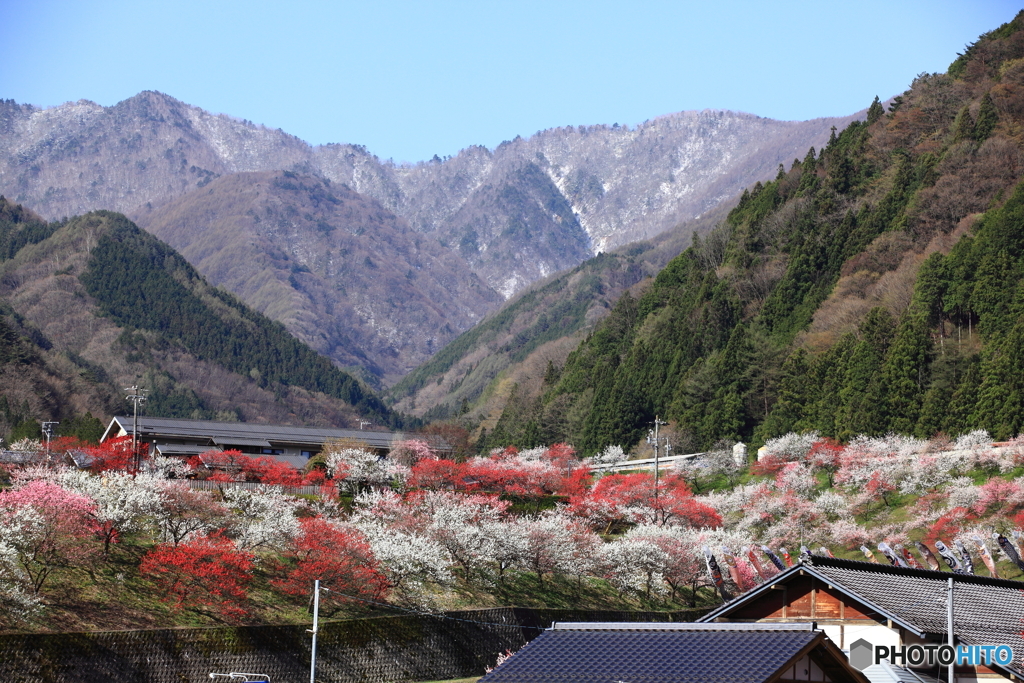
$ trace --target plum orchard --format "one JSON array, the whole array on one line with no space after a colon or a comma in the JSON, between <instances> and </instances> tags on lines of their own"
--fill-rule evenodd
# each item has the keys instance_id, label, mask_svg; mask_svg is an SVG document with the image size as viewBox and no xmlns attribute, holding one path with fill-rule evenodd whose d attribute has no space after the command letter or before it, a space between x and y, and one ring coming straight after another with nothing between
<instances>
[{"instance_id":1,"label":"plum orchard","mask_svg":"<svg viewBox=\"0 0 1024 683\"><path fill-rule=\"evenodd\" d=\"M371 600L440 607L457 597L497 591L525 577L542 590L558 578L581 589L585 583L604 579L624 595L694 604L713 600L701 550L706 545L725 560L729 576L739 589L749 589L778 570L748 549L811 546L853 551L862 544L944 540L969 544L976 533L991 540L992 530L1008 536L1024 521L1024 439L994 446L984 433L971 433L955 443L921 441L905 437L855 438L845 445L811 434L769 440L759 462L745 472L720 453L664 474L658 483L647 473L614 474L593 480L586 462L565 444L522 451L509 447L461 462L436 457L424 443L408 444L399 463L340 443L327 448L324 471L304 475L235 453L205 454L195 462L196 472L226 483L219 492L191 490L180 466L164 463L151 472L131 473L107 468L125 458L95 457L93 473L66 468L29 467L13 473L13 488L0 493L0 582L7 621L15 621L84 586L112 562L129 567L175 610L189 610L218 620L253 618L252 590L272 591L295 606L304 605L313 579L320 578L331 587L329 608L340 609ZM320 496L294 497L274 484L317 483ZM229 481L256 482L255 488L231 487ZM1001 549L993 545L992 555L1004 563Z\"/></svg>"},{"instance_id":2,"label":"plum orchard","mask_svg":"<svg viewBox=\"0 0 1024 683\"><path fill-rule=\"evenodd\" d=\"M244 619L251 607L248 594L259 575L274 590L301 605L315 577L329 583L337 607L358 599L424 604L443 601L450 591L466 587L489 588L504 584L512 573L533 575L541 586L557 575L581 581L603 576L628 593L641 584L626 576L635 570L670 578L655 587L653 579L639 587L647 594L661 594L675 586L701 584L698 576L678 578L680 568L673 565L649 573L650 558L634 552L622 554L596 532L620 531L638 524L692 534L672 537L672 546L693 549L705 540L696 529L721 525L713 508L695 501L683 479L670 475L661 481L657 497L649 475L612 475L592 487L588 469L565 444L521 452L511 447L461 463L437 458L422 441L403 444L403 465L355 448L328 448L325 471L303 475L236 452L207 453L192 462L194 471L216 481L256 481L254 490L226 485L220 493L193 490L180 477L182 468L165 463L154 473L118 470L134 461L120 441L92 451L93 472L64 468L30 467L14 473L14 488L0 494L0 572L8 602L20 604L20 613L43 608L53 597L51 584L63 591L85 582L106 564L136 558L138 572L173 609L203 613L219 619ZM318 483L322 494L314 501L287 495L274 484L293 485ZM542 510L542 502L555 496L563 502L555 509ZM676 553L656 556L671 565Z\"/></svg>"}]
</instances>

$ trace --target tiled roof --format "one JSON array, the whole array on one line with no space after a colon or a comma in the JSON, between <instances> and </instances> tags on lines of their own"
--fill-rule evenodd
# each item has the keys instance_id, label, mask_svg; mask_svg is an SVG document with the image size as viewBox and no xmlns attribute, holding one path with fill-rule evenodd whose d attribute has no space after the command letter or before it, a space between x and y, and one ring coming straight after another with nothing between
<instances>
[{"instance_id":1,"label":"tiled roof","mask_svg":"<svg viewBox=\"0 0 1024 683\"><path fill-rule=\"evenodd\" d=\"M41 460L42 456L35 452L15 451L10 451L0 450L0 463L19 464L26 464L35 462Z\"/></svg>"},{"instance_id":2,"label":"tiled roof","mask_svg":"<svg viewBox=\"0 0 1024 683\"><path fill-rule=\"evenodd\" d=\"M755 625L719 630L716 624L672 630L672 624L657 624L658 628L643 628L648 625L626 624L605 625L581 624L576 628L562 624L546 631L483 678L480 683L683 683L754 683L767 680L824 639L823 633L805 628L800 630L760 629Z\"/></svg>"},{"instance_id":3,"label":"tiled roof","mask_svg":"<svg viewBox=\"0 0 1024 683\"><path fill-rule=\"evenodd\" d=\"M834 561L819 564L819 557L813 560L814 567L832 581L859 595L863 595L888 612L896 613L923 632L937 634L945 633L947 626L946 598L948 578L954 578L953 602L954 634L966 644L1007 644L1012 646L1016 656L1014 664L1018 675L1024 675L1024 639L1020 633L1024 628L1024 582L994 579L986 577L966 577L951 573L926 570L872 571L873 563L853 562L848 564L863 566L836 566Z\"/></svg>"},{"instance_id":4,"label":"tiled roof","mask_svg":"<svg viewBox=\"0 0 1024 683\"><path fill-rule=\"evenodd\" d=\"M1024 639L1021 634L1024 627L1024 582L973 575L962 575L949 572L904 568L814 555L808 563L800 564L771 579L770 584L781 584L801 570L831 585L875 609L879 620L891 619L919 634L945 634L947 627L947 611L946 600L948 579L954 580L954 635L967 645L1007 644L1013 647L1015 658L1012 668L1017 675L1024 677ZM762 588L744 595L703 617L700 621L709 621L728 616L729 612L742 604L748 603L769 586L765 583Z\"/></svg>"}]
</instances>

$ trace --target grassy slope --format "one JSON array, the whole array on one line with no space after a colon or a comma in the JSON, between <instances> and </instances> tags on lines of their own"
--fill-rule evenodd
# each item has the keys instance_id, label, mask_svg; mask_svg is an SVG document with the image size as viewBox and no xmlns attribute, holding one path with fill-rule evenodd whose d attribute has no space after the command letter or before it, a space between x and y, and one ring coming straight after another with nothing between
<instances>
[{"instance_id":1,"label":"grassy slope","mask_svg":"<svg viewBox=\"0 0 1024 683\"><path fill-rule=\"evenodd\" d=\"M151 583L138 575L138 561L152 543L134 538L131 543L116 547L108 558L91 571L77 570L63 571L48 589L45 610L25 621L6 615L0 616L0 632L48 632L132 629L219 625L225 623L210 612L198 609L175 610L161 600ZM675 610L689 607L685 601L673 602L621 594L603 580L593 579L580 583L559 577L548 577L540 584L533 574L509 572L506 582L487 589L462 587L437 597L437 609L464 609L510 606L630 611L635 610ZM245 624L306 624L311 618L307 601L285 597L271 587L267 573L257 569L250 592L249 615ZM321 617L334 619L399 614L406 611L368 606L339 608L324 598ZM708 594L700 599L701 605L712 599Z\"/></svg>"}]
</instances>

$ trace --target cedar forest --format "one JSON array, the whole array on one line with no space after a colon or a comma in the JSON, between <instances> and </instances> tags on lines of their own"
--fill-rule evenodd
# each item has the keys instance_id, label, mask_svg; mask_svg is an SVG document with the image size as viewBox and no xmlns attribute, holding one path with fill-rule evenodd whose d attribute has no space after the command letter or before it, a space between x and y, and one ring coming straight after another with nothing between
<instances>
[{"instance_id":1,"label":"cedar forest","mask_svg":"<svg viewBox=\"0 0 1024 683\"><path fill-rule=\"evenodd\" d=\"M1024 410L1021 273L1024 265L1020 228L1024 210L1024 188L1016 186L1021 176L1021 128L1024 98L1024 37L1021 17L982 38L954 62L946 74L923 74L885 109L876 97L864 121L835 132L827 147L779 170L776 180L746 190L725 222L670 263L641 295L623 295L610 315L560 367L550 367L541 396L514 395L486 443L531 445L565 440L591 454L610 444L635 445L658 415L673 423L681 449L708 449L724 439L759 444L790 431L815 430L837 439L894 432L928 438L940 432L954 435L982 428L1003 439L1021 432Z\"/></svg>"}]
</instances>

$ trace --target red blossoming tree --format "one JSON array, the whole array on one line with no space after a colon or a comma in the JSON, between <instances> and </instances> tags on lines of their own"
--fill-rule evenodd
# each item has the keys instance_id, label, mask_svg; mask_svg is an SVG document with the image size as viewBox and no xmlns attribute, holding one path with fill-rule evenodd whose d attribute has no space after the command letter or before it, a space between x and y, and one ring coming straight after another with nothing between
<instances>
[{"instance_id":1,"label":"red blossoming tree","mask_svg":"<svg viewBox=\"0 0 1024 683\"><path fill-rule=\"evenodd\" d=\"M136 464L141 461L142 457L136 457L136 452L141 456L145 455L148 449L148 444L140 442L134 446L139 450L133 450L133 441L131 435L108 439L98 446L87 446L79 448L90 456L91 460L89 470L97 474L108 471L135 471Z\"/></svg>"},{"instance_id":2,"label":"red blossoming tree","mask_svg":"<svg viewBox=\"0 0 1024 683\"><path fill-rule=\"evenodd\" d=\"M711 507L694 498L690 489L683 477L672 475L662 477L658 483L656 496L654 476L646 473L608 475L602 478L588 491L571 497L569 511L587 520L591 526L604 526L606 534L618 522L684 526L695 527L719 527L722 523L721 516Z\"/></svg>"},{"instance_id":3,"label":"red blossoming tree","mask_svg":"<svg viewBox=\"0 0 1024 683\"><path fill-rule=\"evenodd\" d=\"M175 608L180 609L187 604L190 609L214 613L229 620L238 620L246 614L247 589L252 577L253 555L237 548L234 542L218 533L200 536L178 545L161 544L148 553L139 565L141 574L154 582L164 594L164 601L173 602Z\"/></svg>"},{"instance_id":4,"label":"red blossoming tree","mask_svg":"<svg viewBox=\"0 0 1024 683\"><path fill-rule=\"evenodd\" d=\"M466 465L446 459L425 458L412 466L412 473L408 483L411 487L434 490L453 489L461 489L465 487Z\"/></svg>"},{"instance_id":5,"label":"red blossoming tree","mask_svg":"<svg viewBox=\"0 0 1024 683\"><path fill-rule=\"evenodd\" d=\"M844 447L833 439L827 438L815 442L811 447L808 457L814 469L826 473L830 488L835 486L835 475L841 466Z\"/></svg>"},{"instance_id":6,"label":"red blossoming tree","mask_svg":"<svg viewBox=\"0 0 1024 683\"><path fill-rule=\"evenodd\" d=\"M284 578L271 581L282 591L292 596L308 596L317 578L329 590L324 599L339 604L350 603L345 596L376 600L384 594L388 586L385 576L379 571L377 563L365 538L358 530L333 524L320 516L302 520L300 533L292 542L287 554L290 568Z\"/></svg>"}]
</instances>

